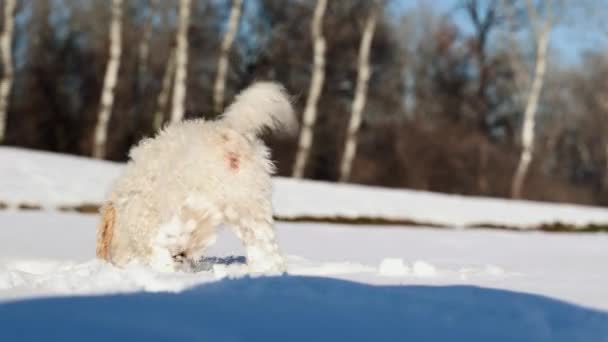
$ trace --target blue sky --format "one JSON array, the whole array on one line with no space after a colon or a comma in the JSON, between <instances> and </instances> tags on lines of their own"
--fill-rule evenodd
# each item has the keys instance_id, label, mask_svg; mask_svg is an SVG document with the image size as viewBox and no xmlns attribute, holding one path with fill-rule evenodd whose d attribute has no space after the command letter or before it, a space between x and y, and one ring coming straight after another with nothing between
<instances>
[{"instance_id":1,"label":"blue sky","mask_svg":"<svg viewBox=\"0 0 608 342\"><path fill-rule=\"evenodd\" d=\"M553 57L566 64L575 64L581 61L581 53L588 50L608 48L608 24L602 22L608 22L608 0L565 0L568 7L566 16L562 16L551 33L551 46ZM448 13L453 20L465 32L472 31L471 23L464 10L457 8L464 0L393 0L394 10L403 13L422 4L434 6L439 14L444 14Z\"/></svg>"}]
</instances>

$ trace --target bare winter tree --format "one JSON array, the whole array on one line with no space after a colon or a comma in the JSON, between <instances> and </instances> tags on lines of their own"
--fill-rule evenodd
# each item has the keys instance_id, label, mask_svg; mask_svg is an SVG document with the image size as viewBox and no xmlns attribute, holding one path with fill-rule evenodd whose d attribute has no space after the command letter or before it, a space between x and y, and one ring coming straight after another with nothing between
<instances>
[{"instance_id":1,"label":"bare winter tree","mask_svg":"<svg viewBox=\"0 0 608 342\"><path fill-rule=\"evenodd\" d=\"M219 113L223 110L226 78L227 77L228 61L229 54L235 37L237 32L242 9L242 0L233 0L232 2L227 29L222 41L220 55L218 63L217 73L214 86L214 97L213 95L214 109L215 113Z\"/></svg>"},{"instance_id":2,"label":"bare winter tree","mask_svg":"<svg viewBox=\"0 0 608 342\"><path fill-rule=\"evenodd\" d=\"M603 188L608 189L608 139L606 139L604 143L604 166L603 175L601 183ZM604 115L608 115L608 100L605 95L605 91L599 91L595 97ZM605 37L608 37L608 25L602 25L602 31ZM604 9L603 14L601 10L594 9L597 13L601 13L599 17L603 19L603 15L608 14L605 9L605 7L600 7Z\"/></svg>"},{"instance_id":3,"label":"bare winter tree","mask_svg":"<svg viewBox=\"0 0 608 342\"><path fill-rule=\"evenodd\" d=\"M165 117L165 111L168 103L171 87L175 72L175 49L172 49L166 63L165 69L162 81L161 88L157 101L157 108L153 120L154 130L157 131L162 127Z\"/></svg>"},{"instance_id":4,"label":"bare winter tree","mask_svg":"<svg viewBox=\"0 0 608 342\"><path fill-rule=\"evenodd\" d=\"M549 44L549 38L551 27L551 17L549 14L542 22L533 5L531 0L527 0L527 8L536 41L536 50L535 69L524 113L524 118L522 130L522 149L518 166L512 180L511 195L512 198L521 198L523 186L532 158L534 145L536 114L540 96L543 85L547 62L547 52ZM551 0L547 0L546 5L550 10Z\"/></svg>"},{"instance_id":5,"label":"bare winter tree","mask_svg":"<svg viewBox=\"0 0 608 342\"><path fill-rule=\"evenodd\" d=\"M526 95L530 80L530 76L525 64L525 62L519 52L516 36L517 35L515 21L515 9L508 0L503 0L502 5L504 9L505 15L509 28L510 32L507 33L508 59L509 65L513 73L515 90L518 104L523 106L524 102L521 98Z\"/></svg>"},{"instance_id":6,"label":"bare winter tree","mask_svg":"<svg viewBox=\"0 0 608 342\"><path fill-rule=\"evenodd\" d=\"M102 91L100 109L98 116L94 134L93 151L93 157L100 159L105 158L106 150L107 133L114 100L114 91L117 81L122 49L121 35L122 27L122 0L112 0L111 10L110 39L110 51L108 63L106 69Z\"/></svg>"},{"instance_id":7,"label":"bare winter tree","mask_svg":"<svg viewBox=\"0 0 608 342\"><path fill-rule=\"evenodd\" d=\"M478 73L477 96L477 102L478 112L483 113L488 110L486 95L489 79L489 72L487 50L488 40L492 31L498 24L498 0L483 1L477 0L466 0L465 7L468 14L474 27L475 43L473 50L477 63ZM484 126L485 118L482 117L478 118L482 128ZM485 4L485 9L481 6Z\"/></svg>"},{"instance_id":8,"label":"bare winter tree","mask_svg":"<svg viewBox=\"0 0 608 342\"><path fill-rule=\"evenodd\" d=\"M134 123L136 123L137 117L141 116L141 110L146 84L145 80L149 79L148 78L149 56L150 44L153 28L153 22L155 13L158 6L158 0L148 0L149 5L148 12L142 30L142 35L138 47L138 55L137 57L138 61L137 68L136 97L137 95L134 119Z\"/></svg>"},{"instance_id":9,"label":"bare winter tree","mask_svg":"<svg viewBox=\"0 0 608 342\"><path fill-rule=\"evenodd\" d=\"M191 8L191 0L180 0L179 13L179 22L176 35L175 70L175 81L173 91L171 118L171 122L178 122L182 120L185 112L186 86L187 76L188 52L188 30Z\"/></svg>"},{"instance_id":10,"label":"bare winter tree","mask_svg":"<svg viewBox=\"0 0 608 342\"><path fill-rule=\"evenodd\" d=\"M16 0L5 0L4 13L4 27L0 37L0 45L3 70L2 80L0 82L0 144L4 139L6 129L7 113L10 90L12 86L13 78L12 51L12 41L14 26L14 15L16 4Z\"/></svg>"},{"instance_id":11,"label":"bare winter tree","mask_svg":"<svg viewBox=\"0 0 608 342\"><path fill-rule=\"evenodd\" d=\"M325 74L325 56L326 44L322 30L323 19L327 5L327 0L317 0L311 25L311 31L313 43L313 51L314 55L313 66L313 71L306 106L303 115L303 122L302 129L300 134L296 159L293 171L293 177L299 178L303 177L306 164L312 144L313 136L313 131L317 115L317 106L323 85Z\"/></svg>"},{"instance_id":12,"label":"bare winter tree","mask_svg":"<svg viewBox=\"0 0 608 342\"><path fill-rule=\"evenodd\" d=\"M370 73L370 64L369 60L372 40L375 30L379 8L378 3L376 0L374 6L367 17L360 45L358 60L358 73L357 82L350 120L347 132L344 151L340 168L340 174L339 181L344 182L349 181L353 161L356 154L357 142L357 135L362 119L362 115L365 104Z\"/></svg>"},{"instance_id":13,"label":"bare winter tree","mask_svg":"<svg viewBox=\"0 0 608 342\"><path fill-rule=\"evenodd\" d=\"M608 139L604 143L604 168L603 175L601 183L604 188L608 188ZM608 99L604 96L605 92L600 90L594 96L598 104L604 115L608 114Z\"/></svg>"}]
</instances>

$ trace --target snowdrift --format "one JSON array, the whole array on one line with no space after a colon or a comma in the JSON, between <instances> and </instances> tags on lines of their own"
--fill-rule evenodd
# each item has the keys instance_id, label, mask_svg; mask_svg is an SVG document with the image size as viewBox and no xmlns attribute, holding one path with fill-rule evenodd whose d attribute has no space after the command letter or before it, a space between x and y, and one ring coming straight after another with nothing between
<instances>
[{"instance_id":1,"label":"snowdrift","mask_svg":"<svg viewBox=\"0 0 608 342\"><path fill-rule=\"evenodd\" d=\"M0 341L118 341L137 340L150 342L161 341L416 341L502 341L539 342L606 341L608 337L608 314L578 307L544 297L507 291L465 286L431 287L427 286L373 286L332 279L309 277L271 277L265 278L226 280L197 287L179 294L165 293L43 299L18 302L0 305Z\"/></svg>"}]
</instances>

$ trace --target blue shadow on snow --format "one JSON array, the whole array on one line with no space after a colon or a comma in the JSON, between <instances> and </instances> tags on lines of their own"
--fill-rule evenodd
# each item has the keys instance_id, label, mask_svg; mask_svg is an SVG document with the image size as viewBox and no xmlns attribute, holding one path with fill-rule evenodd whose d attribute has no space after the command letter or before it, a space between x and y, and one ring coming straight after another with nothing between
<instances>
[{"instance_id":1,"label":"blue shadow on snow","mask_svg":"<svg viewBox=\"0 0 608 342\"><path fill-rule=\"evenodd\" d=\"M225 280L200 286L181 293L141 293L120 295L54 298L19 301L0 305L0 341L147 341L397 341L608 341L608 313L584 308L541 296L469 286L375 286L334 279L311 277L283 276Z\"/></svg>"}]
</instances>

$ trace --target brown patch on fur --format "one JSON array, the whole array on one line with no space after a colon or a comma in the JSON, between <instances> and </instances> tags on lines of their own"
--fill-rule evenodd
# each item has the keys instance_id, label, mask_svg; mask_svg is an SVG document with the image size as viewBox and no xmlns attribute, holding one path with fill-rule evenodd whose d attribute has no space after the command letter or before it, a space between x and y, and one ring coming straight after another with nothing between
<instances>
[{"instance_id":1,"label":"brown patch on fur","mask_svg":"<svg viewBox=\"0 0 608 342\"><path fill-rule=\"evenodd\" d=\"M8 207L8 205L6 203L2 202L0 202L0 210L7 209Z\"/></svg>"},{"instance_id":2,"label":"brown patch on fur","mask_svg":"<svg viewBox=\"0 0 608 342\"><path fill-rule=\"evenodd\" d=\"M240 155L235 152L228 152L227 157L228 164L230 169L234 171L238 171L240 167Z\"/></svg>"},{"instance_id":3,"label":"brown patch on fur","mask_svg":"<svg viewBox=\"0 0 608 342\"><path fill-rule=\"evenodd\" d=\"M113 237L113 233L115 221L115 210L112 203L107 203L102 207L101 212L101 221L98 227L97 235L96 252L97 257L104 260L109 261L110 257L110 245Z\"/></svg>"}]
</instances>

